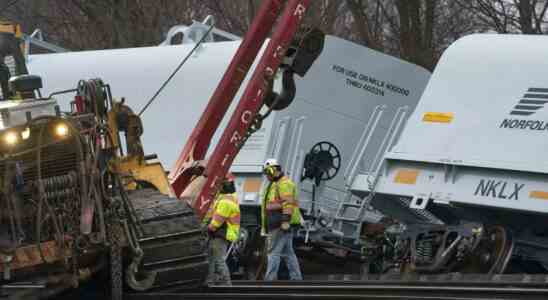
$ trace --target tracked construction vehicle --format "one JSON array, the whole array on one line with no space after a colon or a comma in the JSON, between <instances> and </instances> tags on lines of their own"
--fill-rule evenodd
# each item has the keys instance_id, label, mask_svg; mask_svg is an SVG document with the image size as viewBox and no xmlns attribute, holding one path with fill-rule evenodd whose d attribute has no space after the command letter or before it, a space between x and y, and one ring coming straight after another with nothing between
<instances>
[{"instance_id":1,"label":"tracked construction vehicle","mask_svg":"<svg viewBox=\"0 0 548 300\"><path fill-rule=\"evenodd\" d=\"M50 297L70 288L78 287L80 283L95 276L99 271L109 270L113 298L120 298L123 288L140 291L173 284L201 285L207 271L206 239L199 222L189 205L173 197L164 169L160 163L151 161L154 157L145 155L139 139L143 131L141 121L124 102L112 98L109 85L98 79L74 82L76 88L45 96L41 95L42 81L38 76L25 74L26 68L17 58L16 73L11 76L9 67L2 62L2 88L3 98L0 102L0 212L0 270L2 274L1 293L14 299L21 297ZM71 94L74 100L70 112L61 112L55 97L60 94ZM20 48L12 46L3 48L2 56L17 56ZM16 41L10 33L3 33L3 41Z\"/></svg>"}]
</instances>

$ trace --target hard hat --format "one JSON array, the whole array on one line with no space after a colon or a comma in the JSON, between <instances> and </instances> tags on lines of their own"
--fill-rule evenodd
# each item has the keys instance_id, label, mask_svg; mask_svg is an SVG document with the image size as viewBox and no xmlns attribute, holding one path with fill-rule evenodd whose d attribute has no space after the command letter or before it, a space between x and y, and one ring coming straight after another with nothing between
<instances>
[{"instance_id":1,"label":"hard hat","mask_svg":"<svg viewBox=\"0 0 548 300\"><path fill-rule=\"evenodd\" d=\"M221 187L220 192L224 194L231 194L236 192L235 181L235 176L230 172L228 172L225 176L225 177L221 185Z\"/></svg>"},{"instance_id":2,"label":"hard hat","mask_svg":"<svg viewBox=\"0 0 548 300\"><path fill-rule=\"evenodd\" d=\"M266 160L263 166L263 169L266 169L267 167L274 166L280 166L277 160L273 158L270 158Z\"/></svg>"},{"instance_id":3,"label":"hard hat","mask_svg":"<svg viewBox=\"0 0 548 300\"><path fill-rule=\"evenodd\" d=\"M232 172L228 172L225 176L225 180L228 181L235 181L236 178Z\"/></svg>"},{"instance_id":4,"label":"hard hat","mask_svg":"<svg viewBox=\"0 0 548 300\"><path fill-rule=\"evenodd\" d=\"M277 169L281 170L280 166L276 159L272 158L265 160L265 162L263 168L263 172L268 176L274 176L276 172L276 168Z\"/></svg>"}]
</instances>

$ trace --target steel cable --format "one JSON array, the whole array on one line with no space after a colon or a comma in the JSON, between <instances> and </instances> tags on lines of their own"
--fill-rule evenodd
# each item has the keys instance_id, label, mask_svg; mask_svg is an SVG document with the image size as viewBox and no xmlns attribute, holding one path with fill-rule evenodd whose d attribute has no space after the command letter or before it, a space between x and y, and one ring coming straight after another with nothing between
<instances>
[{"instance_id":1,"label":"steel cable","mask_svg":"<svg viewBox=\"0 0 548 300\"><path fill-rule=\"evenodd\" d=\"M152 103L156 98L163 90L171 80L177 73L190 57L195 51L203 42L212 30L214 27L212 24L206 32L187 55L176 68L168 78L157 91L141 110L138 114L138 116L141 116Z\"/></svg>"}]
</instances>

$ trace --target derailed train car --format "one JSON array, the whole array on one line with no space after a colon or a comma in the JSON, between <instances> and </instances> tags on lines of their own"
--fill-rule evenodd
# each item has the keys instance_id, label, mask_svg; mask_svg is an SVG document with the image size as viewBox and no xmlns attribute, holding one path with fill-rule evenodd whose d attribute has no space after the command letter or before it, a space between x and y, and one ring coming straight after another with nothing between
<instances>
[{"instance_id":1,"label":"derailed train car","mask_svg":"<svg viewBox=\"0 0 548 300\"><path fill-rule=\"evenodd\" d=\"M547 215L548 211L546 182L548 169L545 157L548 92L546 81L547 63L542 57L548 40L541 36L515 35L471 35L456 41L442 56L427 86L415 111L411 116L398 142L385 156L382 168L376 173L361 173L353 184L352 191L366 196L374 207L396 218L407 225L402 262L418 272L464 272L497 274L511 272L545 273L548 265Z\"/></svg>"}]
</instances>

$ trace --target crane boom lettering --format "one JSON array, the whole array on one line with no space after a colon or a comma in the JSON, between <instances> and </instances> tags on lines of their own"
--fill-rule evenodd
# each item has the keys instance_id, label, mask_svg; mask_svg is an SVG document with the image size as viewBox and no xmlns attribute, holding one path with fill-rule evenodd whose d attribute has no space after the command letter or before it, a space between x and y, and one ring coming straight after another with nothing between
<instances>
[{"instance_id":1,"label":"crane boom lettering","mask_svg":"<svg viewBox=\"0 0 548 300\"><path fill-rule=\"evenodd\" d=\"M268 83L276 73L289 46L293 39L310 3L310 0L288 0L276 29L273 33L268 45L265 50L220 140L200 175L206 176L206 181L193 204L197 214L202 217L208 209L218 190L220 181L224 178L240 149L245 137L261 107L268 88ZM283 1L279 0L264 1L250 28L207 106L205 111L186 144L177 162L170 175L172 188L179 198L191 182L191 178L196 175L196 162L203 160L211 139L251 66L257 54L274 24L281 9Z\"/></svg>"}]
</instances>

